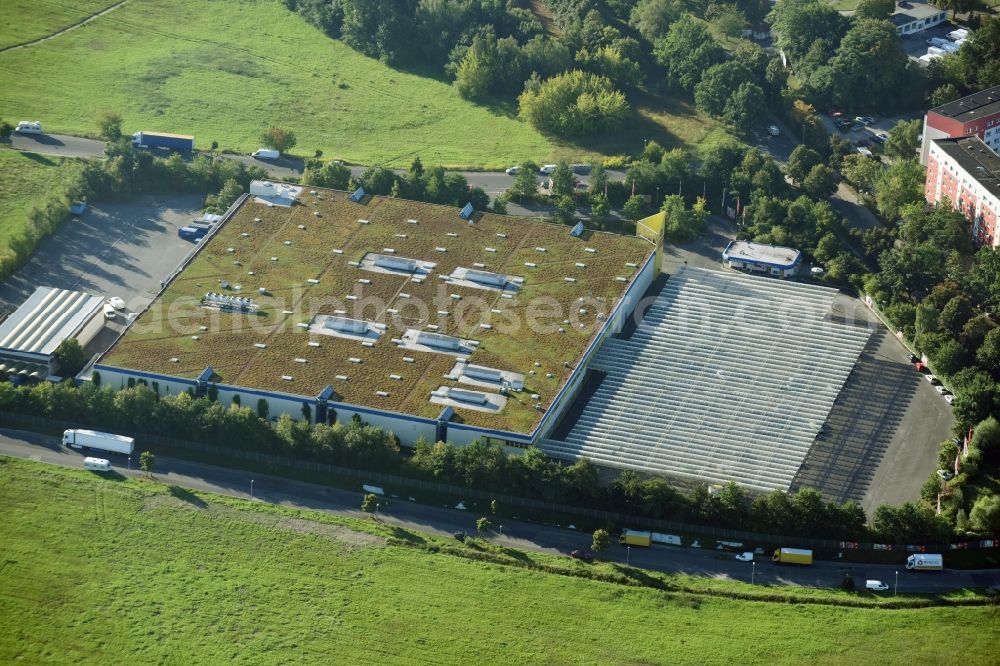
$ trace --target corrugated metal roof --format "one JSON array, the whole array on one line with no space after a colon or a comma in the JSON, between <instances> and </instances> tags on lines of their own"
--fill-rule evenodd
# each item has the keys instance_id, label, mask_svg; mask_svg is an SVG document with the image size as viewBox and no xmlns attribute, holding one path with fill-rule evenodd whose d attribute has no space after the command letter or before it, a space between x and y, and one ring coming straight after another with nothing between
<instances>
[{"instance_id":1,"label":"corrugated metal roof","mask_svg":"<svg viewBox=\"0 0 1000 666\"><path fill-rule=\"evenodd\" d=\"M587 457L602 465L668 474L716 483L731 481L759 490L788 489L872 331L828 318L836 290L720 271L683 268L671 277L629 340L610 339L589 366L607 373L563 441L545 440L540 445L547 454L568 459Z\"/></svg>"},{"instance_id":2,"label":"corrugated metal roof","mask_svg":"<svg viewBox=\"0 0 1000 666\"><path fill-rule=\"evenodd\" d=\"M8 350L51 354L63 340L76 334L101 309L104 298L85 293L48 287L39 287L0 327L0 350Z\"/></svg>"}]
</instances>

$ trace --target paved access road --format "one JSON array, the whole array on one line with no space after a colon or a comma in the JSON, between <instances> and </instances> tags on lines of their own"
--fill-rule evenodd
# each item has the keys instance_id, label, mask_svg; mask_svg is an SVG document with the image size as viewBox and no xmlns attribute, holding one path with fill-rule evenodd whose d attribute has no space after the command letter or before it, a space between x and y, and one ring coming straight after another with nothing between
<instances>
[{"instance_id":1,"label":"paved access road","mask_svg":"<svg viewBox=\"0 0 1000 666\"><path fill-rule=\"evenodd\" d=\"M865 579L878 579L893 585L898 570L899 592L940 592L958 588L987 586L1000 583L1000 570L909 573L904 568L882 565L844 565L831 562L818 562L812 567L799 568L775 565L765 559L753 565L734 561L729 553L662 546L649 549L636 548L628 549L615 545L601 555L605 559L653 570L749 582L753 572L756 583L777 586L834 587L849 572L860 586ZM252 478L254 499L291 507L323 511L356 518L366 517L359 509L363 494L259 474L159 456L156 462L156 478L162 483L249 499ZM379 512L388 524L447 537L457 531L475 532L476 515L471 512L412 503L406 500L390 498ZM590 536L574 530L505 519L490 539L499 544L530 551L560 554L589 547ZM84 455L61 446L59 438L5 429L0 431L0 454L81 469ZM115 470L127 475L129 463L119 456L111 456Z\"/></svg>"}]
</instances>

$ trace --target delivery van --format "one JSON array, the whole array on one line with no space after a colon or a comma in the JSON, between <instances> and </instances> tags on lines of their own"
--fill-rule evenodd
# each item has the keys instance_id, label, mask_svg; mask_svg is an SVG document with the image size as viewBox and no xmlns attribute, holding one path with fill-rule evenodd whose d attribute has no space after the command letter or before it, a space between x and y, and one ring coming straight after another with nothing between
<instances>
[{"instance_id":1,"label":"delivery van","mask_svg":"<svg viewBox=\"0 0 1000 666\"><path fill-rule=\"evenodd\" d=\"M885 591L889 589L888 584L878 580L866 580L866 589L872 591Z\"/></svg>"},{"instance_id":2,"label":"delivery van","mask_svg":"<svg viewBox=\"0 0 1000 666\"><path fill-rule=\"evenodd\" d=\"M278 159L280 156L280 151L273 149L260 148L252 153L252 157L259 159Z\"/></svg>"},{"instance_id":3,"label":"delivery van","mask_svg":"<svg viewBox=\"0 0 1000 666\"><path fill-rule=\"evenodd\" d=\"M88 470L105 472L111 470L111 464L108 460L94 457L86 457L84 460L84 468Z\"/></svg>"}]
</instances>

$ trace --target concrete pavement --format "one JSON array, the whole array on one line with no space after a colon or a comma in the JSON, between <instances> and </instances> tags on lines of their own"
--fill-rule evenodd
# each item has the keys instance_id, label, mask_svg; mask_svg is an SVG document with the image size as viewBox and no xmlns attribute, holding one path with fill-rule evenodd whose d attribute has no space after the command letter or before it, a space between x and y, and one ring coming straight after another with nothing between
<instances>
[{"instance_id":1,"label":"concrete pavement","mask_svg":"<svg viewBox=\"0 0 1000 666\"><path fill-rule=\"evenodd\" d=\"M748 582L753 574L756 583L769 586L836 587L848 572L860 586L865 579L878 579L894 585L897 571L900 593L943 592L955 589L993 585L1000 582L1000 570L924 572L906 572L903 566L846 564L818 561L812 567L795 568L773 564L765 557L754 564L734 561L732 553L714 550L663 546L626 549L616 545L601 554L602 559L657 571ZM290 507L321 511L357 518L366 517L359 509L363 494L268 475L230 469L167 457L157 457L155 477L158 481L186 488L249 499L253 479L253 499ZM388 524L446 537L457 531L474 532L477 513L413 503L403 498L389 498L380 511L380 515ZM553 554L568 554L570 550L589 548L590 535L569 529L504 519L501 533L491 535L490 540L503 546ZM81 468L84 454L64 448L57 437L4 429L0 433L0 454L73 468ZM127 475L129 464L119 456L112 456L115 470Z\"/></svg>"}]
</instances>

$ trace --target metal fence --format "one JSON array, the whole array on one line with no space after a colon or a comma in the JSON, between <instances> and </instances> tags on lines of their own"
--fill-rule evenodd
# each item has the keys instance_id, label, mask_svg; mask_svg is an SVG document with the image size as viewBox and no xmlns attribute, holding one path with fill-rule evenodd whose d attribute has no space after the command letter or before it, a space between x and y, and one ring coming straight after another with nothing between
<instances>
[{"instance_id":1,"label":"metal fence","mask_svg":"<svg viewBox=\"0 0 1000 666\"><path fill-rule=\"evenodd\" d=\"M515 507L584 519L593 524L612 523L622 527L641 528L659 532L695 535L712 540L777 546L782 544L828 551L858 550L863 551L927 552L997 547L998 541L989 539L947 544L881 544L762 534L749 531L698 525L549 502L402 476L383 472L351 468L258 452L236 449L143 433L123 431L119 433L137 438L142 443L174 449L198 451L216 457L235 459L304 471L335 475L355 479L361 484L384 486L397 491L404 489L420 490L450 497L455 501L482 500L487 502L494 501L508 508ZM78 423L69 423L42 417L0 411L0 422L64 429L80 427Z\"/></svg>"}]
</instances>

